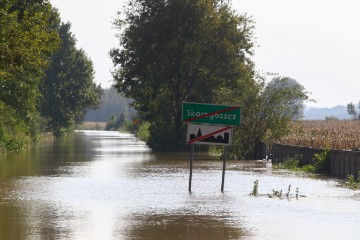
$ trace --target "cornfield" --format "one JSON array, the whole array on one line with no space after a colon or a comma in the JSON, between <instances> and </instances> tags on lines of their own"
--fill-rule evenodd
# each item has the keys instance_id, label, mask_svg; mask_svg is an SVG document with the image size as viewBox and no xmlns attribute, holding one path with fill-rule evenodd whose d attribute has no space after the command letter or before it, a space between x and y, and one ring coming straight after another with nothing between
<instances>
[{"instance_id":1,"label":"cornfield","mask_svg":"<svg viewBox=\"0 0 360 240\"><path fill-rule=\"evenodd\" d=\"M339 150L360 150L360 121L348 120L335 120L331 121L325 120L315 120L311 121L297 121L292 123L292 130L291 134L286 136L281 139L279 143L293 145L317 148L327 148Z\"/></svg>"}]
</instances>

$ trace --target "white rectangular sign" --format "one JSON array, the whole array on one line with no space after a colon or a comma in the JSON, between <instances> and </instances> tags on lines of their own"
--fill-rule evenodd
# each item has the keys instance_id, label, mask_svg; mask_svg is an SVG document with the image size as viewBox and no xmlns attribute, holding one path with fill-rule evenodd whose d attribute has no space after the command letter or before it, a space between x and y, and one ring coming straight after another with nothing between
<instances>
[{"instance_id":1,"label":"white rectangular sign","mask_svg":"<svg viewBox=\"0 0 360 240\"><path fill-rule=\"evenodd\" d=\"M211 125L188 124L188 127L186 143L189 144L195 144L218 145L227 146L231 145L232 139L232 127L227 126Z\"/></svg>"}]
</instances>

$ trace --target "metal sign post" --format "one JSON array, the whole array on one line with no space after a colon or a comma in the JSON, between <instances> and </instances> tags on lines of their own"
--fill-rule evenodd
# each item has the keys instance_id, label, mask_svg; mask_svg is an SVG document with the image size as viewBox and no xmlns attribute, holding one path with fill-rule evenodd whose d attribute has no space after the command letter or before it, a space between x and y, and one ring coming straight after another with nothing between
<instances>
[{"instance_id":1,"label":"metal sign post","mask_svg":"<svg viewBox=\"0 0 360 240\"><path fill-rule=\"evenodd\" d=\"M222 173L222 177L221 192L225 191L224 190L224 188L225 174L226 163L227 157L227 148L225 145L224 153L223 168Z\"/></svg>"},{"instance_id":2,"label":"metal sign post","mask_svg":"<svg viewBox=\"0 0 360 240\"><path fill-rule=\"evenodd\" d=\"M189 183L189 192L191 192L192 175L193 164L194 154L194 144L192 144L191 147L191 155L190 164L190 168Z\"/></svg>"}]
</instances>

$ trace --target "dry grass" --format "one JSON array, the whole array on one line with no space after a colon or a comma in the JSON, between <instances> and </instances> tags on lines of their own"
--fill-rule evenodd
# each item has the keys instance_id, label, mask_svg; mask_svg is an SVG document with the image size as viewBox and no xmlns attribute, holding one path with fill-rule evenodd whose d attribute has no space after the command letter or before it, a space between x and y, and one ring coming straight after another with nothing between
<instances>
[{"instance_id":1,"label":"dry grass","mask_svg":"<svg viewBox=\"0 0 360 240\"><path fill-rule=\"evenodd\" d=\"M81 130L104 130L107 123L105 122L83 122L82 124L78 126L78 129Z\"/></svg>"},{"instance_id":2,"label":"dry grass","mask_svg":"<svg viewBox=\"0 0 360 240\"><path fill-rule=\"evenodd\" d=\"M281 139L280 143L287 144L310 147L319 148L325 148L327 147L332 149L347 150L360 150L360 121L348 120L335 120L331 121L323 120L319 120L315 121L298 121L292 123L292 133L289 135Z\"/></svg>"}]
</instances>

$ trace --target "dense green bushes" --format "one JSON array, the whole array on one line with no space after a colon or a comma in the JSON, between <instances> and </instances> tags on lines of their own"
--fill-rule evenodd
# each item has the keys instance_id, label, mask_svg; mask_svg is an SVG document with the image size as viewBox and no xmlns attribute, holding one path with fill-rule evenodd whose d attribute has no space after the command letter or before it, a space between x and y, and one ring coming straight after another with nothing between
<instances>
[{"instance_id":1,"label":"dense green bushes","mask_svg":"<svg viewBox=\"0 0 360 240\"><path fill-rule=\"evenodd\" d=\"M28 125L24 121L16 112L16 111L0 102L0 123L1 121L0 128L0 152L18 150L22 148L29 142L30 138L29 129Z\"/></svg>"},{"instance_id":2,"label":"dense green bushes","mask_svg":"<svg viewBox=\"0 0 360 240\"><path fill-rule=\"evenodd\" d=\"M276 169L287 169L293 171L298 171L308 173L325 174L329 174L330 172L330 165L329 154L330 148L325 148L324 151L318 154L314 154L314 156L311 164L302 165L301 162L301 156L294 156L296 157L286 159L284 162L274 165L275 170Z\"/></svg>"}]
</instances>

